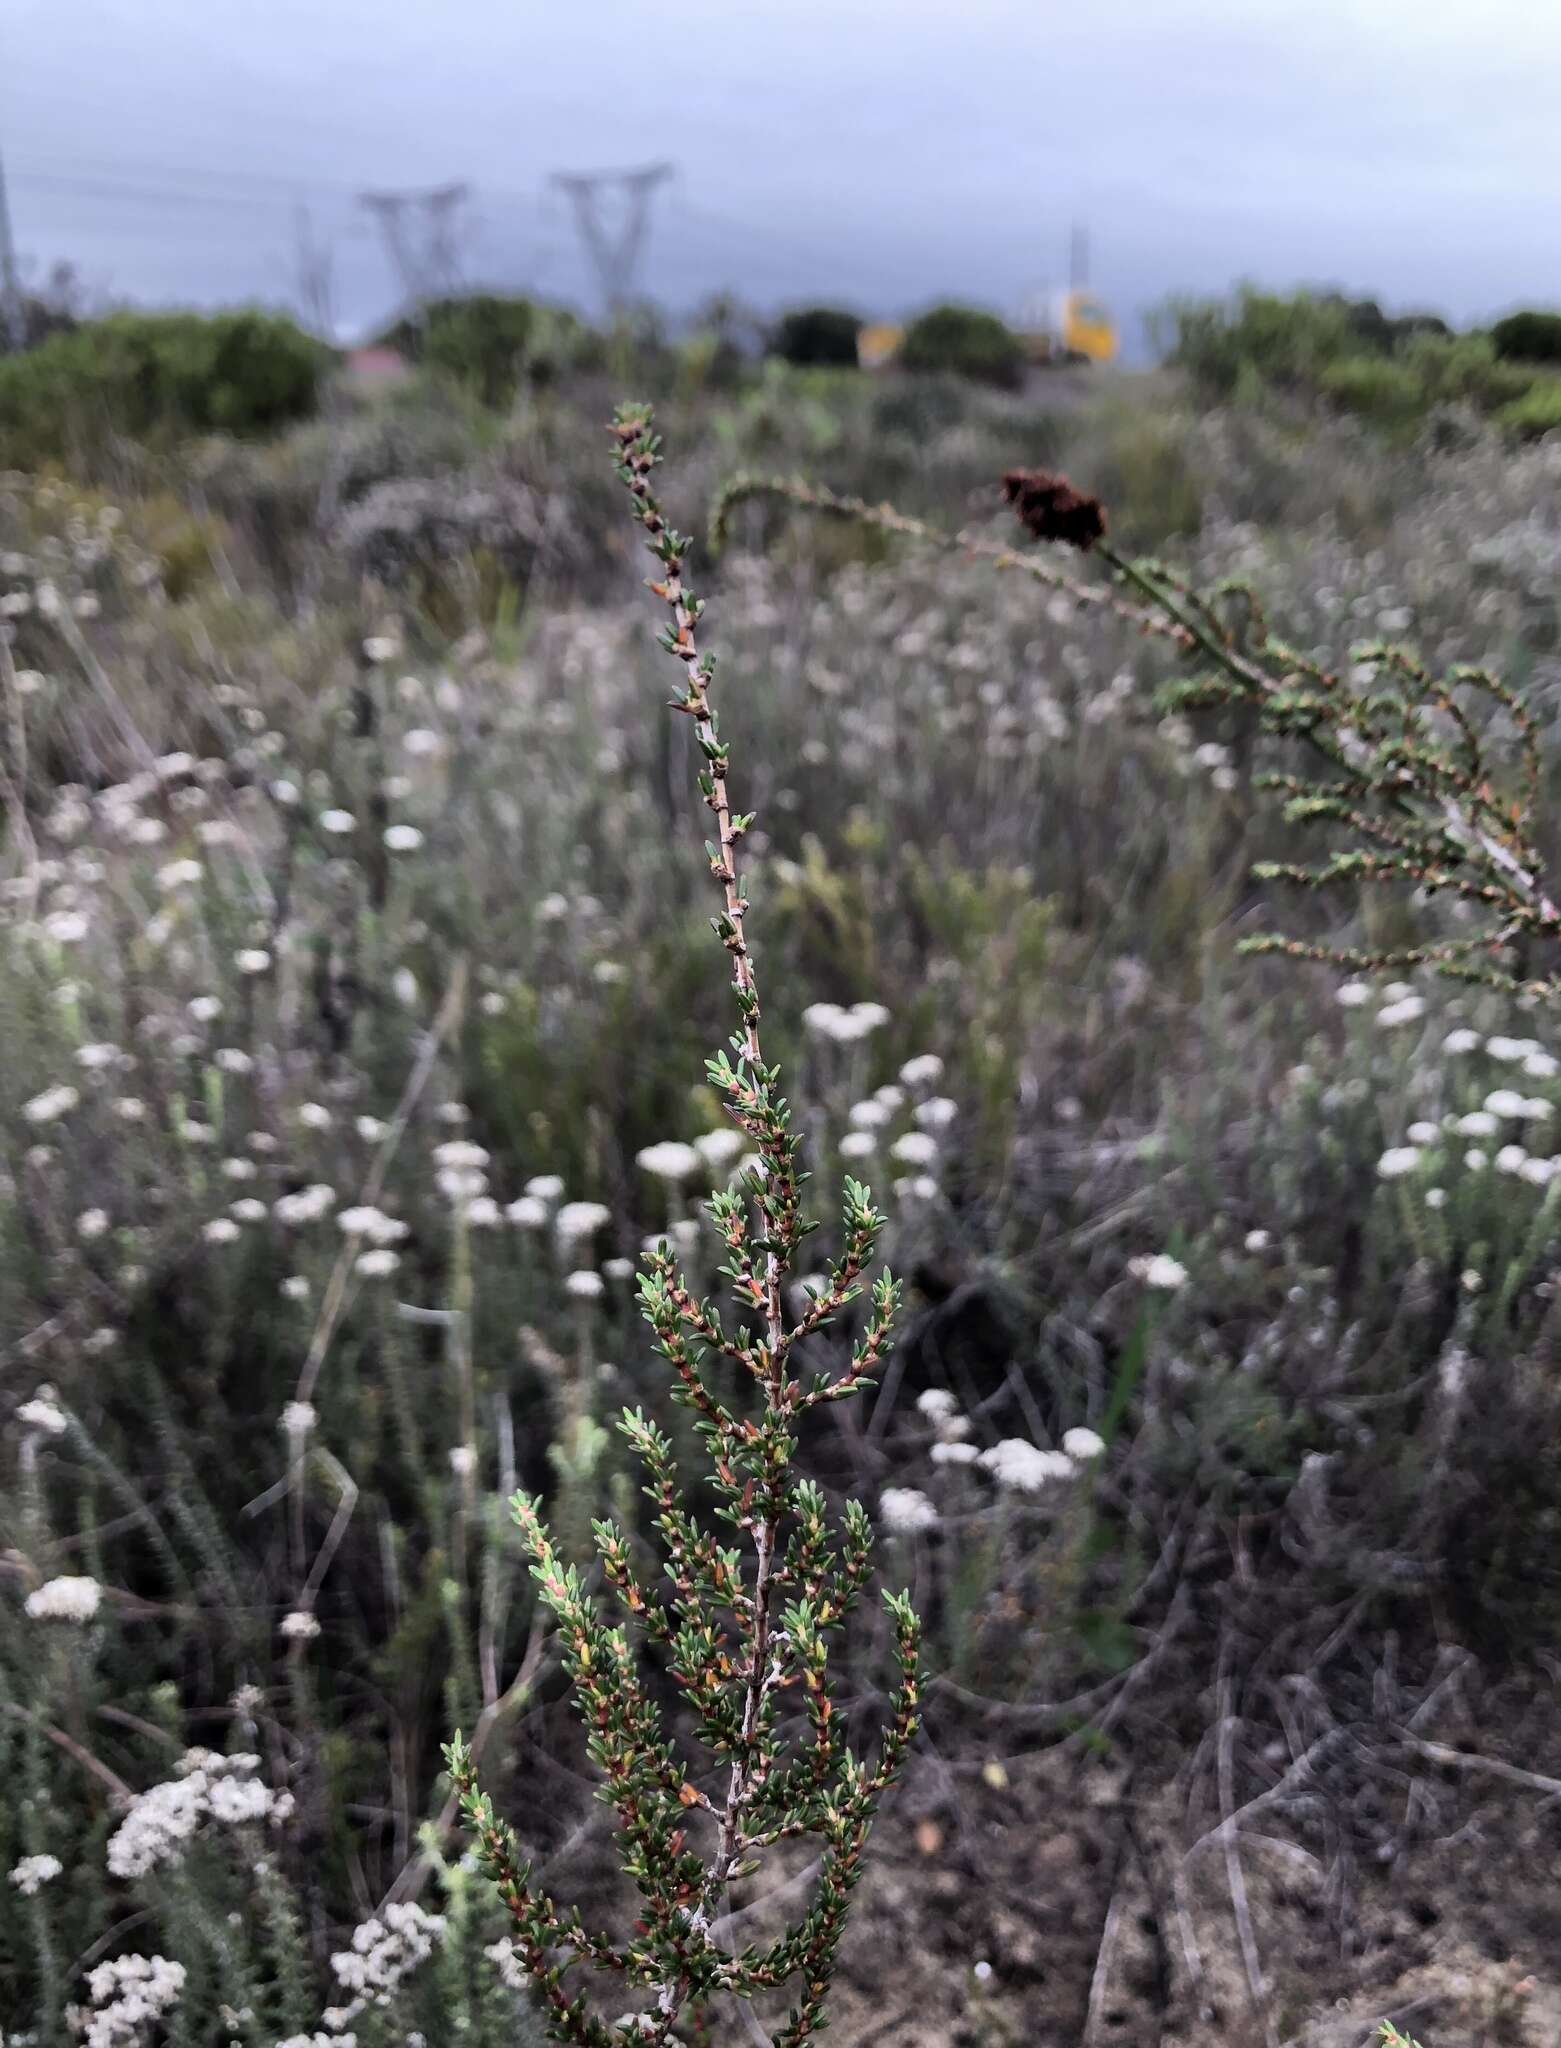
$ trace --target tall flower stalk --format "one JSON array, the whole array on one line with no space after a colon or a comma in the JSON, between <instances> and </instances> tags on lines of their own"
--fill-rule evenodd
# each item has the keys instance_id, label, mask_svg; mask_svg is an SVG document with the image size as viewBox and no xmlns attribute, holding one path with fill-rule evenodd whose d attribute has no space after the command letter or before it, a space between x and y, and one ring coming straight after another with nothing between
<instances>
[{"instance_id":1,"label":"tall flower stalk","mask_svg":"<svg viewBox=\"0 0 1561 2048\"><path fill-rule=\"evenodd\" d=\"M901 1288L886 1270L867 1283L884 1219L861 1182L845 1180L840 1256L797 1314L787 1312L787 1282L811 1224L802 1212L801 1146L776 1066L766 1062L739 847L754 819L732 808L728 752L711 698L715 661L696 644L704 604L685 578L690 540L668 525L650 482L662 456L648 408L621 408L612 426L617 470L660 570L648 584L668 613L659 641L683 673L673 708L692 722L702 763L699 788L715 824L705 849L720 901L711 926L729 958L738 1029L706 1070L760 1164L705 1205L727 1255L721 1269L741 1320L729 1329L716 1302L696 1295L664 1241L640 1278L640 1308L672 1373L671 1399L693 1410L718 1518L739 1540L729 1548L695 1516L668 1437L642 1410L627 1410L618 1424L643 1466L662 1563L659 1577L644 1576L628 1534L610 1520L592 1524L603 1579L624 1613L612 1626L582 1570L560 1558L534 1499L517 1492L511 1504L545 1602L552 1611L590 1749L618 1818L622 1863L642 1900L634 1939L620 1946L534 1887L515 1835L478 1786L471 1750L457 1733L445 1756L484 1862L515 1922L513 1948L538 1988L552 2038L592 2048L623 2041L662 2042L721 1998L765 2004L791 1990L790 2012L769 2032L750 2009L750 2030L777 2048L798 2048L822 2029L834 1962L875 1808L899 1770L918 1721L919 1626L906 1595L886 1595L900 1674L874 1761L850 1748L829 1677L829 1651L869 1580L871 1528L857 1501L832 1528L820 1488L795 1473L800 1427L810 1410L861 1393L886 1357ZM727 1949L716 1930L729 1885L759 1869L766 1849L800 1836L822 1843L816 1891L806 1916L763 1948ZM620 1975L644 1994L644 2008L605 2022L564 1981L580 1962ZM802 1347L865 1293L868 1307L848 1363L833 1373L803 1372ZM682 1761L668 1708L680 1705L712 1769ZM724 1397L716 1374L736 1380L737 1396Z\"/></svg>"}]
</instances>

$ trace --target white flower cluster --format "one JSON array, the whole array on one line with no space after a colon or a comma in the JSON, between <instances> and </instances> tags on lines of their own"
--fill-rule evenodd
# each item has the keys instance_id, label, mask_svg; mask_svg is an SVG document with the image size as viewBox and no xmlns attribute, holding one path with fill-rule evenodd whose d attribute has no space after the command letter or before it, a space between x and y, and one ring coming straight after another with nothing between
<instances>
[{"instance_id":1,"label":"white flower cluster","mask_svg":"<svg viewBox=\"0 0 1561 2048\"><path fill-rule=\"evenodd\" d=\"M284 1225L306 1225L321 1220L330 1213L336 1202L335 1189L323 1183L315 1183L295 1192L279 1197L273 1205L273 1216Z\"/></svg>"},{"instance_id":2,"label":"white flower cluster","mask_svg":"<svg viewBox=\"0 0 1561 2048\"><path fill-rule=\"evenodd\" d=\"M486 1148L470 1140L457 1138L445 1141L434 1148L433 1156L436 1168L436 1186L469 1227L490 1228L500 1223L501 1211L489 1192L486 1170L491 1158Z\"/></svg>"},{"instance_id":3,"label":"white flower cluster","mask_svg":"<svg viewBox=\"0 0 1561 2048\"><path fill-rule=\"evenodd\" d=\"M559 1208L555 1220L555 1227L560 1241L565 1244L573 1244L592 1237L610 1223L610 1212L606 1206L597 1202L580 1200L566 1203Z\"/></svg>"},{"instance_id":4,"label":"white flower cluster","mask_svg":"<svg viewBox=\"0 0 1561 2048\"><path fill-rule=\"evenodd\" d=\"M432 1954L435 1944L444 1938L447 1923L443 1917L430 1914L413 1902L387 1905L381 1917L371 1918L354 1929L349 1948L331 1955L332 1970L343 1989L354 1995L346 2006L328 2009L323 2018L335 2033L370 2006L386 2006L404 1979Z\"/></svg>"},{"instance_id":5,"label":"white flower cluster","mask_svg":"<svg viewBox=\"0 0 1561 2048\"><path fill-rule=\"evenodd\" d=\"M1484 1144L1500 1137L1504 1125L1545 1123L1555 1118L1555 1105L1546 1098L1527 1096L1513 1087L1490 1089L1479 1108L1446 1116L1440 1124L1424 1119L1409 1124L1403 1144L1388 1147L1377 1159L1377 1176L1387 1182L1410 1178L1432 1159L1442 1164L1440 1149L1448 1137L1479 1141L1462 1152L1462 1164L1468 1172L1480 1172L1489 1167L1537 1187L1546 1187L1561 1176L1561 1155L1547 1156L1531 1153L1525 1145L1509 1141L1491 1154ZM1550 1078L1545 1063L1555 1065L1533 1040L1494 1038L1482 1042L1473 1032L1450 1033L1443 1046L1463 1053L1483 1049L1542 1078ZM1445 1206L1446 1190L1435 1186L1426 1188L1424 1200L1432 1209Z\"/></svg>"},{"instance_id":6,"label":"white flower cluster","mask_svg":"<svg viewBox=\"0 0 1561 2048\"><path fill-rule=\"evenodd\" d=\"M77 1107L80 1100L79 1091L67 1084L60 1084L42 1091L22 1104L22 1116L36 1126L56 1121Z\"/></svg>"},{"instance_id":7,"label":"white flower cluster","mask_svg":"<svg viewBox=\"0 0 1561 2048\"><path fill-rule=\"evenodd\" d=\"M805 1007L802 1016L803 1025L810 1034L837 1044L859 1043L889 1022L890 1013L883 1005L872 1002L859 1002L848 1007L829 1002L818 1002Z\"/></svg>"},{"instance_id":8,"label":"white flower cluster","mask_svg":"<svg viewBox=\"0 0 1561 2048\"><path fill-rule=\"evenodd\" d=\"M187 1975L183 1965L159 1956L122 1956L95 1966L86 1978L91 2007L69 2009L67 2016L82 2038L84 2048L139 2048L149 2027L166 2016L179 2001Z\"/></svg>"},{"instance_id":9,"label":"white flower cluster","mask_svg":"<svg viewBox=\"0 0 1561 2048\"><path fill-rule=\"evenodd\" d=\"M910 1487L886 1487L880 1494L880 1514L883 1525L888 1532L895 1535L912 1534L936 1528L940 1519L937 1508L924 1492Z\"/></svg>"},{"instance_id":10,"label":"white flower cluster","mask_svg":"<svg viewBox=\"0 0 1561 2048\"><path fill-rule=\"evenodd\" d=\"M969 1442L970 1423L947 1388L928 1388L918 1397L917 1409L934 1426L938 1438L929 1451L930 1461L939 1466L979 1464L1001 1487L1014 1492L1035 1493L1052 1482L1073 1478L1081 1466L1103 1455L1106 1445L1098 1432L1078 1425L1065 1433L1060 1451L1045 1450L1022 1438L1006 1439L982 1452ZM921 1519L917 1505L926 1498L912 1489L887 1489L881 1498L885 1522L890 1530L932 1527L937 1513L927 1501L933 1520Z\"/></svg>"},{"instance_id":11,"label":"white flower cluster","mask_svg":"<svg viewBox=\"0 0 1561 2048\"><path fill-rule=\"evenodd\" d=\"M227 1756L197 1747L181 1758L176 1777L137 1796L107 1845L107 1865L112 1876L135 1879L177 1857L202 1824L208 1820L227 1825L286 1822L294 1809L292 1793L272 1789L259 1779L260 1757L246 1752Z\"/></svg>"},{"instance_id":12,"label":"white flower cluster","mask_svg":"<svg viewBox=\"0 0 1561 2048\"><path fill-rule=\"evenodd\" d=\"M529 1976L521 1959L516 1953L513 1940L503 1936L485 1947L483 1953L495 1966L502 1982L512 1990L524 1992L530 1988ZM280 2044L280 2048L287 2048L287 2044Z\"/></svg>"},{"instance_id":13,"label":"white flower cluster","mask_svg":"<svg viewBox=\"0 0 1561 2048\"><path fill-rule=\"evenodd\" d=\"M403 1241L409 1233L409 1227L404 1221L391 1217L373 1205L358 1205L340 1211L336 1218L337 1227L348 1236L366 1238L372 1245L383 1246Z\"/></svg>"},{"instance_id":14,"label":"white flower cluster","mask_svg":"<svg viewBox=\"0 0 1561 2048\"><path fill-rule=\"evenodd\" d=\"M1065 1453L1043 1449L1025 1439L1009 1438L981 1453L979 1463L1003 1489L1026 1494L1037 1493L1054 1480L1064 1480L1072 1477L1075 1469L1073 1462Z\"/></svg>"},{"instance_id":15,"label":"white flower cluster","mask_svg":"<svg viewBox=\"0 0 1561 2048\"><path fill-rule=\"evenodd\" d=\"M88 1576L65 1575L48 1580L29 1594L25 1602L25 1611L29 1618L84 1623L94 1618L101 1602L103 1589L96 1580Z\"/></svg>"},{"instance_id":16,"label":"white flower cluster","mask_svg":"<svg viewBox=\"0 0 1561 2048\"><path fill-rule=\"evenodd\" d=\"M58 1406L54 1388L46 1383L38 1387L31 1399L20 1404L16 1411L17 1419L25 1428L47 1436L59 1436L67 1427L67 1418Z\"/></svg>"},{"instance_id":17,"label":"white flower cluster","mask_svg":"<svg viewBox=\"0 0 1561 2048\"><path fill-rule=\"evenodd\" d=\"M742 1156L747 1142L743 1133L731 1126L722 1126L696 1137L693 1144L708 1170L716 1174L733 1168Z\"/></svg>"},{"instance_id":18,"label":"white flower cluster","mask_svg":"<svg viewBox=\"0 0 1561 2048\"><path fill-rule=\"evenodd\" d=\"M1129 1263L1129 1271L1151 1288L1167 1292L1179 1290L1185 1283L1188 1277L1187 1269L1177 1259L1165 1253L1135 1257Z\"/></svg>"},{"instance_id":19,"label":"white flower cluster","mask_svg":"<svg viewBox=\"0 0 1561 2048\"><path fill-rule=\"evenodd\" d=\"M46 1853L23 1857L8 1873L8 1881L25 1896L33 1896L46 1884L61 1874L63 1866L58 1858Z\"/></svg>"},{"instance_id":20,"label":"white flower cluster","mask_svg":"<svg viewBox=\"0 0 1561 2048\"><path fill-rule=\"evenodd\" d=\"M637 1164L650 1176L670 1186L681 1186L701 1170L703 1163L700 1152L692 1145L676 1141L663 1141L641 1149L636 1156Z\"/></svg>"}]
</instances>

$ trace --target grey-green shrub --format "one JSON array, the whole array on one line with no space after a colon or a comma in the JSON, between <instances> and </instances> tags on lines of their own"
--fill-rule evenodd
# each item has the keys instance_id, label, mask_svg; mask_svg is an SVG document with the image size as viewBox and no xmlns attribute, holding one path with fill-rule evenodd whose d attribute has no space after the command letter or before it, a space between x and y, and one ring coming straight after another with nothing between
<instances>
[{"instance_id":1,"label":"grey-green shrub","mask_svg":"<svg viewBox=\"0 0 1561 2048\"><path fill-rule=\"evenodd\" d=\"M908 371L946 372L1008 390L1022 383L1025 358L1021 342L1000 318L986 310L947 302L933 307L907 324L899 358Z\"/></svg>"},{"instance_id":2,"label":"grey-green shrub","mask_svg":"<svg viewBox=\"0 0 1561 2048\"><path fill-rule=\"evenodd\" d=\"M146 439L213 432L247 435L272 431L313 412L329 352L288 318L253 309L213 314L119 312L51 336L37 348L0 359L0 466L33 467L76 453L89 458L119 435Z\"/></svg>"}]
</instances>

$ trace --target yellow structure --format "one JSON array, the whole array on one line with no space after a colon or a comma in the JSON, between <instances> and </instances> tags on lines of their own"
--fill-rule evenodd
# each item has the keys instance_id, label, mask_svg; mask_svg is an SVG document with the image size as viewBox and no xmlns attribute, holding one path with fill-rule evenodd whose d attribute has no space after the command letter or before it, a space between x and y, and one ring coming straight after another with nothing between
<instances>
[{"instance_id":1,"label":"yellow structure","mask_svg":"<svg viewBox=\"0 0 1561 2048\"><path fill-rule=\"evenodd\" d=\"M859 366L865 370L876 370L886 367L897 358L904 334L903 327L889 323L875 323L862 326L857 334L857 350Z\"/></svg>"},{"instance_id":2,"label":"yellow structure","mask_svg":"<svg viewBox=\"0 0 1561 2048\"><path fill-rule=\"evenodd\" d=\"M1121 345L1115 322L1097 297L1087 288L1072 288L1026 308L1018 324L1020 335L1033 362L1081 361L1100 364L1114 361Z\"/></svg>"},{"instance_id":3,"label":"yellow structure","mask_svg":"<svg viewBox=\"0 0 1561 2048\"><path fill-rule=\"evenodd\" d=\"M1119 355L1119 333L1107 309L1089 289L1077 288L1046 295L1027 304L1014 326L1031 361L1040 364L1071 362L1109 363ZM876 371L891 367L898 359L904 336L904 326L883 322L863 325L857 333L858 363L863 370Z\"/></svg>"}]
</instances>

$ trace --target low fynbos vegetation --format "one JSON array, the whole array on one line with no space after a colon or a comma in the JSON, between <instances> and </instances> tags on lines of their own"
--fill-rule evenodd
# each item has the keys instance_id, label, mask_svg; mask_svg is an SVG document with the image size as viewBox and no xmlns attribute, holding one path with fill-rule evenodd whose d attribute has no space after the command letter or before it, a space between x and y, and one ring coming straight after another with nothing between
<instances>
[{"instance_id":1,"label":"low fynbos vegetation","mask_svg":"<svg viewBox=\"0 0 1561 2048\"><path fill-rule=\"evenodd\" d=\"M191 313L147 314L120 312L62 329L26 352L0 357L0 460L13 465L41 466L73 456L104 459L115 439L213 432L247 434L273 431L312 412L328 351L286 318L251 311L209 316Z\"/></svg>"},{"instance_id":2,"label":"low fynbos vegetation","mask_svg":"<svg viewBox=\"0 0 1561 2048\"><path fill-rule=\"evenodd\" d=\"M1561 422L1561 381L1557 378L1556 314L1518 313L1496 323L1489 331L1454 334L1444 321L1428 314L1385 315L1374 301L1352 301L1337 293L1277 295L1246 288L1230 302L1190 301L1175 303L1165 319L1170 360L1189 372L1205 392L1224 399L1274 394L1291 402L1322 403L1400 439L1430 427L1446 435L1467 432L1471 421L1488 416L1517 438L1536 438Z\"/></svg>"},{"instance_id":3,"label":"low fynbos vegetation","mask_svg":"<svg viewBox=\"0 0 1561 2048\"><path fill-rule=\"evenodd\" d=\"M704 586L724 647L712 689L677 542L658 529L670 648L652 647L590 369L521 380L505 414L438 369L342 418L153 459L125 442L91 483L12 470L0 482L1 991L9 1056L0 1093L0 2025L33 2048L541 2041L805 2039L826 2006L840 2039L872 2038L889 1934L926 2042L1002 2040L1143 1996L1213 2042L1298 2034L1310 2001L1358 1986L1435 2038L1360 1931L1384 1896L1424 1903L1488 1766L1543 1784L1556 1765L1505 1733L1526 1658L1561 1625L1556 1347L1561 1061L1553 1006L1558 457L1483 430L1388 445L1341 420L1158 397L1151 432L1129 395L1056 416L993 389L772 368L730 392L669 371L667 522L722 531ZM1064 1743L1075 1793L1043 1818L1132 1810L1133 1855L1185 1850L1144 1893L1158 1960L1126 1979L1111 1857L1053 1866L1019 1797L1028 1748ZM864 1848L866 1818L919 1706L926 1727ZM1056 1954L1074 1906L1095 1930L1083 1975ZM1029 1846L1012 1883L991 1875L1005 1812ZM634 418L622 449L643 512L650 450ZM1218 1942L1235 1971L1210 2020Z\"/></svg>"}]
</instances>

